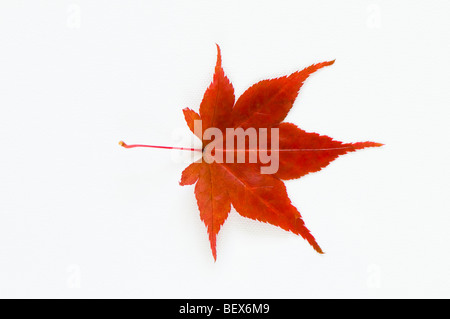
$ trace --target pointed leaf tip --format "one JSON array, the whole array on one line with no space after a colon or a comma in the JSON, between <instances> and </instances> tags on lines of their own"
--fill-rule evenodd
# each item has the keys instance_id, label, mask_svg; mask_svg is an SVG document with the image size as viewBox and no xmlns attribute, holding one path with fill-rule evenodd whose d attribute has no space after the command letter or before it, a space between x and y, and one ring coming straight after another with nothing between
<instances>
[{"instance_id":1,"label":"pointed leaf tip","mask_svg":"<svg viewBox=\"0 0 450 319\"><path fill-rule=\"evenodd\" d=\"M384 144L375 142L371 142L367 141L369 142L359 142L353 143L354 148L357 149L361 149L371 147L379 147L384 146Z\"/></svg>"},{"instance_id":2,"label":"pointed leaf tip","mask_svg":"<svg viewBox=\"0 0 450 319\"><path fill-rule=\"evenodd\" d=\"M336 60L335 58L334 60L322 62L323 63L318 63L317 66L321 66L319 68L325 67L326 66L330 66L334 64Z\"/></svg>"},{"instance_id":3,"label":"pointed leaf tip","mask_svg":"<svg viewBox=\"0 0 450 319\"><path fill-rule=\"evenodd\" d=\"M216 68L222 67L221 66L222 61L221 58L221 51L220 47L216 42L217 52L217 57Z\"/></svg>"}]
</instances>

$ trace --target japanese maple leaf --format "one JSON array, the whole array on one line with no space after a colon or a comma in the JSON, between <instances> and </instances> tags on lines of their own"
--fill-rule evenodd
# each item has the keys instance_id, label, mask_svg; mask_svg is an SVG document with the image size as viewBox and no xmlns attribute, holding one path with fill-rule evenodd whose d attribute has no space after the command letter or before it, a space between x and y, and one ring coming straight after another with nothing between
<instances>
[{"instance_id":1,"label":"japanese maple leaf","mask_svg":"<svg viewBox=\"0 0 450 319\"><path fill-rule=\"evenodd\" d=\"M235 102L234 88L222 69L220 48L217 46L218 53L213 80L204 95L198 113L186 107L183 111L188 127L203 141L203 150L211 141L203 139L203 133L210 127L218 128L225 134L225 128L279 128L279 170L273 174L264 174L260 172L261 163L220 163L216 162L208 163L204 159L190 164L182 173L180 185L195 185L195 195L200 213L200 217L206 226L213 256L216 261L216 238L230 211L232 205L240 215L257 221L269 223L303 237L319 253L324 253L305 224L300 213L292 204L288 196L283 180L296 179L309 173L319 171L339 156L362 148L382 146L375 142L342 143L327 136L306 132L292 123L282 122L292 107L300 89L306 79L317 70L326 66L332 65L334 61L318 63L287 76L258 82L245 91ZM194 132L194 120L202 120L202 132ZM236 152L249 150L235 150Z\"/></svg>"},{"instance_id":2,"label":"japanese maple leaf","mask_svg":"<svg viewBox=\"0 0 450 319\"><path fill-rule=\"evenodd\" d=\"M196 151L202 152L202 159L189 165L182 173L180 185L195 185L195 195L200 213L200 217L206 226L214 259L217 259L216 238L230 211L232 205L241 216L274 225L303 237L319 253L324 253L306 226L299 211L292 204L288 196L283 180L296 179L310 173L319 171L339 156L365 147L377 147L384 144L369 142L345 143L334 140L327 136L306 132L291 123L283 122L294 102L303 83L312 73L326 66L332 65L334 61L318 63L287 76L258 82L245 91L235 102L234 90L222 67L220 47L217 45L217 59L213 80L204 95L198 113L188 108L183 109L185 119L189 128L202 142L202 149L137 145L130 145L120 142L125 148L140 147L155 147ZM255 130L260 139L265 128L267 142L266 149L261 148L261 144L251 145L248 141L231 149L227 147L227 141L236 138L227 133L229 129ZM277 170L271 174L263 173L262 168L265 163L259 158L255 161L247 161L251 153L268 151L277 153L278 165ZM209 136L205 139L205 132L212 128L219 130L223 138L211 140ZM232 161L215 161L216 154L232 152ZM272 136L274 128L278 135L278 146L274 147ZM245 155L245 161L235 160L239 153ZM214 145L214 153L207 152L210 145ZM195 126L201 120L201 129Z\"/></svg>"}]
</instances>

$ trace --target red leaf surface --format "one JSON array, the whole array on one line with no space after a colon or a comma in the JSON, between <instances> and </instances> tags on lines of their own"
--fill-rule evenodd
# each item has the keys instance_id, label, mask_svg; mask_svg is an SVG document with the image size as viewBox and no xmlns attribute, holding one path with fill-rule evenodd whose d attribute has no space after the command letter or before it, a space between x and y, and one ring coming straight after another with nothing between
<instances>
[{"instance_id":1,"label":"red leaf surface","mask_svg":"<svg viewBox=\"0 0 450 319\"><path fill-rule=\"evenodd\" d=\"M225 137L220 147L216 147L216 152L222 150L226 152L231 150L226 148L226 128L268 128L279 128L279 140L278 150L279 158L279 167L275 174L262 174L260 169L263 164L260 160L252 163L247 161L248 154L253 151L258 152L262 149L253 149L247 142L244 148L233 147L234 157L240 152L247 154L246 161L242 163L235 162L207 162L203 151L203 159L191 164L183 171L180 185L195 185L195 195L200 213L200 217L207 227L213 258L217 259L216 239L221 227L227 218L232 205L241 216L274 225L303 237L319 253L324 253L306 226L299 211L291 203L282 180L299 178L309 173L319 171L339 156L362 148L382 146L373 142L343 143L326 136L303 131L294 124L282 122L291 108L305 80L314 72L326 66L332 65L334 61L318 63L288 76L258 82L245 91L235 103L234 88L223 72L220 48L217 46L218 53L213 80L205 93L200 106L200 114L188 108L183 110L188 128L202 140L204 149L211 142L202 138L206 128L219 128ZM194 123L197 119L202 121L202 132L194 132ZM272 147L268 133L268 148ZM220 141L214 141L218 146Z\"/></svg>"}]
</instances>

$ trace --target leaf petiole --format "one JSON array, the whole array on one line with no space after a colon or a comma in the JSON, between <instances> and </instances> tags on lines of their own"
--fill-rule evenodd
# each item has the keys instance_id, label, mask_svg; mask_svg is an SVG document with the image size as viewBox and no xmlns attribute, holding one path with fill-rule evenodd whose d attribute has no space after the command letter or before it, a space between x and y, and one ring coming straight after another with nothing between
<instances>
[{"instance_id":1,"label":"leaf petiole","mask_svg":"<svg viewBox=\"0 0 450 319\"><path fill-rule=\"evenodd\" d=\"M202 152L202 149L191 148L177 147L161 146L147 145L137 144L133 145L129 145L122 141L121 142L120 140L119 145L125 148L133 148L144 147L151 148L170 149L182 150L193 151Z\"/></svg>"}]
</instances>

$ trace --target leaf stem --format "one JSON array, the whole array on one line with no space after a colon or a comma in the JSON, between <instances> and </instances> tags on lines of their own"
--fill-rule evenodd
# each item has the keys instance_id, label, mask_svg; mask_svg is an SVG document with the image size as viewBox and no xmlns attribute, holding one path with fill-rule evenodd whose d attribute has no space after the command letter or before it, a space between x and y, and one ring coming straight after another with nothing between
<instances>
[{"instance_id":1,"label":"leaf stem","mask_svg":"<svg viewBox=\"0 0 450 319\"><path fill-rule=\"evenodd\" d=\"M121 141L120 140L119 145L125 148L133 148L142 147L151 148L170 149L182 150L193 151L202 152L202 149L191 148L177 147L162 146L148 145L139 144L131 145L127 145L125 142Z\"/></svg>"}]
</instances>

